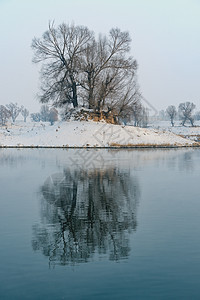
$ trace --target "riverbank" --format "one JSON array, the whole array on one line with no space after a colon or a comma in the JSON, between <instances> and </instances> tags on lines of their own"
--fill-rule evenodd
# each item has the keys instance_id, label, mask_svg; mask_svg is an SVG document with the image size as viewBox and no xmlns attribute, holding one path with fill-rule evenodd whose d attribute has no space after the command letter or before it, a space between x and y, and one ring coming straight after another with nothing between
<instances>
[{"instance_id":1,"label":"riverbank","mask_svg":"<svg viewBox=\"0 0 200 300\"><path fill-rule=\"evenodd\" d=\"M102 122L84 121L58 122L52 126L48 123L41 122L37 123L30 122L26 123L19 121L14 124L9 124L6 126L0 128L0 147L3 148L9 147L28 148L120 148L166 148L189 147L199 147L200 143L196 142L193 140L173 133L166 130L140 128L131 126L113 125Z\"/></svg>"}]
</instances>

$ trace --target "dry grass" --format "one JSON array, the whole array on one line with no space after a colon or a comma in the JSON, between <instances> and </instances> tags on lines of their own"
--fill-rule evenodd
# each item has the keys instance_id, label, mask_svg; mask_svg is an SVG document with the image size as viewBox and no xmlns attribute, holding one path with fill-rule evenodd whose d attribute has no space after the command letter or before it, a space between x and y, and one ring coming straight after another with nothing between
<instances>
[{"instance_id":1,"label":"dry grass","mask_svg":"<svg viewBox=\"0 0 200 300\"><path fill-rule=\"evenodd\" d=\"M115 115L111 112L108 113L104 111L98 112L94 112L82 109L81 110L74 113L73 116L74 120L81 121L85 121L92 120L96 122L98 122L102 120L110 124L117 124L117 119Z\"/></svg>"},{"instance_id":2,"label":"dry grass","mask_svg":"<svg viewBox=\"0 0 200 300\"><path fill-rule=\"evenodd\" d=\"M124 145L116 143L112 143L108 145L111 147L122 148L170 148L187 147L200 147L200 143L196 142L195 142L192 144L187 143L183 145L184 144L179 144L177 143L173 144L169 144L169 143L157 145L158 144L146 144L142 143L138 144L128 144Z\"/></svg>"}]
</instances>

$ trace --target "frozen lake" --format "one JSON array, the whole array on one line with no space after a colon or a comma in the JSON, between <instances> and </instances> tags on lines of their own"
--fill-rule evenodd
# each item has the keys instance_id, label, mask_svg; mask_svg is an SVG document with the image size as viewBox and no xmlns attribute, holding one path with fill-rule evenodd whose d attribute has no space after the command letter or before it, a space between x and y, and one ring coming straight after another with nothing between
<instances>
[{"instance_id":1,"label":"frozen lake","mask_svg":"<svg viewBox=\"0 0 200 300\"><path fill-rule=\"evenodd\" d=\"M49 149L0 149L0 279L0 299L148 299L199 299L200 289L199 281L200 267L200 199L199 195L200 149L141 150Z\"/></svg>"}]
</instances>

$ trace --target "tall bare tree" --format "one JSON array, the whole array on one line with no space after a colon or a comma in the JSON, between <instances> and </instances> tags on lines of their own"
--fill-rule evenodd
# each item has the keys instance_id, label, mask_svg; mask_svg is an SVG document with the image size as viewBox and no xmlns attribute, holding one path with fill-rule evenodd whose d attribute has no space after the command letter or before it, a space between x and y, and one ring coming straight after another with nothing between
<instances>
[{"instance_id":1,"label":"tall bare tree","mask_svg":"<svg viewBox=\"0 0 200 300\"><path fill-rule=\"evenodd\" d=\"M17 103L11 103L7 105L6 106L9 111L10 111L10 115L12 119L12 120L14 123L16 119L21 111L21 107L19 107Z\"/></svg>"},{"instance_id":2,"label":"tall bare tree","mask_svg":"<svg viewBox=\"0 0 200 300\"><path fill-rule=\"evenodd\" d=\"M7 121L11 116L10 112L5 106L1 105L0 106L0 125L3 126L5 125Z\"/></svg>"},{"instance_id":3,"label":"tall bare tree","mask_svg":"<svg viewBox=\"0 0 200 300\"><path fill-rule=\"evenodd\" d=\"M166 112L170 119L172 127L173 125L174 127L174 120L177 114L176 109L176 107L172 105L171 105L167 107Z\"/></svg>"},{"instance_id":4,"label":"tall bare tree","mask_svg":"<svg viewBox=\"0 0 200 300\"><path fill-rule=\"evenodd\" d=\"M40 111L40 117L41 121L45 122L49 121L49 116L50 110L48 106L49 105L42 105Z\"/></svg>"},{"instance_id":5,"label":"tall bare tree","mask_svg":"<svg viewBox=\"0 0 200 300\"><path fill-rule=\"evenodd\" d=\"M80 102L96 112L106 111L115 113L119 116L124 110L129 111L136 98L135 95L137 92L136 74L137 66L136 60L129 55L131 39L128 32L123 32L117 28L111 29L108 37L100 35L96 41L94 35L87 27L62 24L55 29L54 23L50 23L48 31L44 33L41 39L33 38L32 47L34 51L34 57L33 61L36 63L43 63L41 71L42 79L42 92L40 99L42 103L46 103L52 100L55 106L62 106L71 102L75 109Z\"/></svg>"},{"instance_id":6,"label":"tall bare tree","mask_svg":"<svg viewBox=\"0 0 200 300\"><path fill-rule=\"evenodd\" d=\"M21 115L23 116L24 120L25 123L28 116L29 116L29 112L28 109L23 106L21 108Z\"/></svg>"},{"instance_id":7,"label":"tall bare tree","mask_svg":"<svg viewBox=\"0 0 200 300\"><path fill-rule=\"evenodd\" d=\"M120 99L123 103L125 99L130 99L131 88L135 89L135 74L137 67L136 61L130 56L128 56L131 40L128 32L123 32L116 28L110 30L109 37L103 36L100 35L98 41L94 41L88 45L84 52L82 59L82 65L83 77L82 86L86 91L86 95L89 106L97 111L112 109L116 108L116 104L120 104Z\"/></svg>"},{"instance_id":8,"label":"tall bare tree","mask_svg":"<svg viewBox=\"0 0 200 300\"><path fill-rule=\"evenodd\" d=\"M57 120L58 122L58 112L54 107L50 109L49 114L49 121L52 126Z\"/></svg>"},{"instance_id":9,"label":"tall bare tree","mask_svg":"<svg viewBox=\"0 0 200 300\"><path fill-rule=\"evenodd\" d=\"M180 103L179 106L179 115L182 121L182 125L184 126L186 121L190 121L191 125L194 126L194 122L193 111L195 108L196 107L194 103L190 102L186 102L184 103Z\"/></svg>"},{"instance_id":10,"label":"tall bare tree","mask_svg":"<svg viewBox=\"0 0 200 300\"><path fill-rule=\"evenodd\" d=\"M149 115L147 110L142 104L139 97L133 104L130 110L129 115L129 121L132 121L133 119L134 125L134 126L147 127Z\"/></svg>"},{"instance_id":11,"label":"tall bare tree","mask_svg":"<svg viewBox=\"0 0 200 300\"><path fill-rule=\"evenodd\" d=\"M42 80L42 84L41 88L42 92L40 99L42 103L47 103L51 99L56 106L62 106L66 103L72 103L74 108L78 106L77 90L79 83L78 79L79 73L79 59L84 48L94 35L87 27L62 24L55 28L54 23L49 23L48 31L43 34L42 38L34 38L32 42L32 48L34 51L34 57L33 62L36 63L44 62L41 70Z\"/></svg>"}]
</instances>

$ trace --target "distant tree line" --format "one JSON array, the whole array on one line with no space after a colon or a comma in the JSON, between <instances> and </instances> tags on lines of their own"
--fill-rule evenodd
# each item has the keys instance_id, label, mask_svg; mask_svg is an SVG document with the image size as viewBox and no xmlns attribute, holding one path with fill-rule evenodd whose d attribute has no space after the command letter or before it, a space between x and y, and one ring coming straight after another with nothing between
<instances>
[{"instance_id":1,"label":"distant tree line","mask_svg":"<svg viewBox=\"0 0 200 300\"><path fill-rule=\"evenodd\" d=\"M7 121L11 118L12 122L14 123L21 112L21 114L24 118L24 122L26 122L26 120L29 115L29 111L24 106L20 106L16 103L12 103L11 101L11 103L4 106L5 105L0 105L0 125L3 126L5 125Z\"/></svg>"},{"instance_id":2,"label":"distant tree line","mask_svg":"<svg viewBox=\"0 0 200 300\"><path fill-rule=\"evenodd\" d=\"M20 106L16 103L12 103L11 101L11 103L4 106L5 105L0 105L0 126L5 126L7 122L11 119L11 120L14 124L16 120L20 113L23 117L23 119L25 123L29 114L29 113L28 109L23 106ZM42 121L45 122L49 122L52 126L58 119L58 112L54 107L49 109L48 105L42 105L39 113L32 113L31 112L30 117L33 122L38 122Z\"/></svg>"},{"instance_id":3,"label":"distant tree line","mask_svg":"<svg viewBox=\"0 0 200 300\"><path fill-rule=\"evenodd\" d=\"M42 105L39 113L32 113L30 116L32 121L37 122L43 121L44 122L50 122L51 126L52 125L58 120L58 112L54 107L50 109L48 106L49 105Z\"/></svg>"},{"instance_id":4,"label":"distant tree line","mask_svg":"<svg viewBox=\"0 0 200 300\"><path fill-rule=\"evenodd\" d=\"M178 108L177 108L173 105L169 105L165 111L164 110L160 111L159 116L162 120L170 120L172 126L174 126L175 122L175 120L179 120L181 121L181 125L184 126L188 122L192 125L190 126L194 126L195 119L196 120L200 120L200 111L197 111L195 114L194 111L196 107L197 106L193 103L188 101L189 102L184 102L179 104Z\"/></svg>"},{"instance_id":5,"label":"distant tree line","mask_svg":"<svg viewBox=\"0 0 200 300\"><path fill-rule=\"evenodd\" d=\"M135 59L129 55L130 49L131 39L128 32L115 28L111 29L108 36L100 35L97 39L93 32L84 26L67 25L63 23L57 27L53 23L49 23L48 30L43 34L41 38L34 38L32 42L32 47L34 54L33 63L41 63L41 93L38 97L43 104L51 102L54 107L60 107L64 108L66 114L73 109L80 107L84 107L91 111L99 115L103 112L114 115L117 120L130 120L131 118L135 120L135 125L141 124L140 119L145 119L147 116L141 102L141 95L138 88L136 72L137 70L137 63Z\"/></svg>"}]
</instances>

